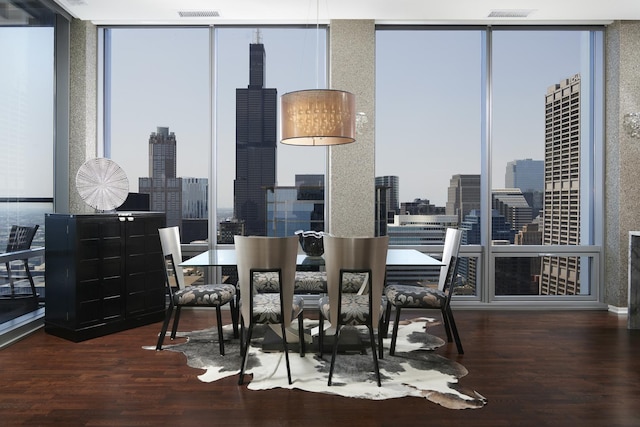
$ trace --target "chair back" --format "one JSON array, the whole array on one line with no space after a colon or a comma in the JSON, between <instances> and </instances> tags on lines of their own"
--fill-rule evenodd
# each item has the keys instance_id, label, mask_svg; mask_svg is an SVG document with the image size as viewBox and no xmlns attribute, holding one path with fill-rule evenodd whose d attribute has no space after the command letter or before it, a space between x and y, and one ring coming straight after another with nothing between
<instances>
[{"instance_id":1,"label":"chair back","mask_svg":"<svg viewBox=\"0 0 640 427\"><path fill-rule=\"evenodd\" d=\"M438 289L443 291L447 282L447 276L452 257L458 257L462 234L462 230L450 228L447 228L445 238L444 246L443 250L442 261L445 265L441 269L438 284Z\"/></svg>"},{"instance_id":2,"label":"chair back","mask_svg":"<svg viewBox=\"0 0 640 427\"><path fill-rule=\"evenodd\" d=\"M175 278L178 289L184 289L185 287L183 269L179 265L182 261L179 227L175 226L171 227L163 228L158 229L163 253L165 267L167 270L168 279L170 277L172 272ZM167 264L168 259L170 260L171 264Z\"/></svg>"},{"instance_id":3,"label":"chair back","mask_svg":"<svg viewBox=\"0 0 640 427\"><path fill-rule=\"evenodd\" d=\"M448 267L446 269L447 271L445 285L443 289L446 295L445 308L449 305L452 297L453 296L458 279L458 275L459 257L452 256L449 263Z\"/></svg>"},{"instance_id":4,"label":"chair back","mask_svg":"<svg viewBox=\"0 0 640 427\"><path fill-rule=\"evenodd\" d=\"M242 317L247 327L251 317L250 297L252 290L250 269L256 269L273 271L281 270L281 279L279 285L285 304L292 304L294 292L296 265L298 248L298 236L284 237L240 236L236 235L234 238L237 262L238 280L240 291ZM286 326L291 323L292 309L284 307L284 322Z\"/></svg>"},{"instance_id":5,"label":"chair back","mask_svg":"<svg viewBox=\"0 0 640 427\"><path fill-rule=\"evenodd\" d=\"M6 250L6 252L14 252L22 250L26 250L30 248L31 244L39 226L37 224L33 226L23 226L13 225L11 228Z\"/></svg>"},{"instance_id":6,"label":"chair back","mask_svg":"<svg viewBox=\"0 0 640 427\"><path fill-rule=\"evenodd\" d=\"M372 293L373 298L371 311L371 319L374 319L372 327L376 328L380 314L380 306L385 278L386 264L389 236L375 237L336 237L325 235L323 239L325 264L326 268L329 302L331 307L338 307L340 275L341 269L352 270L371 270L370 282L372 287L367 291ZM333 325L337 325L337 319L338 313L336 309L331 309L329 322Z\"/></svg>"}]
</instances>

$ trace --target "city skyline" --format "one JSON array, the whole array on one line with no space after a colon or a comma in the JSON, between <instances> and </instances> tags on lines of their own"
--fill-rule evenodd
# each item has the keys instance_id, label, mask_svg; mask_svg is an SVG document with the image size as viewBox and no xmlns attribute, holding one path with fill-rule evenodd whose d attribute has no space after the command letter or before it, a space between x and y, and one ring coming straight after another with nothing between
<instances>
[{"instance_id":1,"label":"city skyline","mask_svg":"<svg viewBox=\"0 0 640 427\"><path fill-rule=\"evenodd\" d=\"M440 207L446 203L448 180L455 174L481 173L482 95L480 54L482 37L479 31L448 32L444 31L383 31L377 39L378 50L376 100L376 114L365 126L376 123L376 176L398 175L400 180L399 200L427 199ZM113 34L113 76L112 159L122 166L128 176L138 177L139 156L146 156L144 144L149 131L159 126L169 126L178 136L178 175L208 177L209 143L208 92L200 89L208 86L208 47L208 32L194 29L162 30L114 29ZM575 73L581 66L578 49L563 49L568 53L548 52L548 47L559 43L581 46L580 34L562 31L545 34L524 31L522 35L495 37L500 55L494 54L495 91L492 172L492 188L502 188L506 163L518 159L542 159L544 143L544 95L548 86ZM220 208L232 208L235 146L235 88L246 87L249 76L248 46L255 38L255 29L222 29L217 36L217 76L216 135L218 164L214 167L217 177L216 201ZM267 54L265 87L277 88L279 96L290 91L313 87L326 80L323 52L326 44L322 30L320 40L320 77L316 77L315 30L291 30L293 37L283 30L262 29L262 39ZM278 186L292 185L296 174L325 173L326 148L317 147L295 147L278 144ZM392 47L402 42L421 55L403 55ZM157 58L167 58L154 73L154 78L149 80L147 64L157 62ZM430 78L421 84L422 71L428 64ZM406 96L417 91L429 94L427 98ZM135 104L140 106L134 115L128 113ZM527 78L527 86L517 83ZM508 61L514 55L518 60Z\"/></svg>"}]
</instances>

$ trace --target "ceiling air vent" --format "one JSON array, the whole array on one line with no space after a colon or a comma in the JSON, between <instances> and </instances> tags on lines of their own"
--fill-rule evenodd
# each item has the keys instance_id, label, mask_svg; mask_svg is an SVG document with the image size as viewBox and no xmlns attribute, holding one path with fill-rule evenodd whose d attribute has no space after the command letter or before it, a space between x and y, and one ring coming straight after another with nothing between
<instances>
[{"instance_id":1,"label":"ceiling air vent","mask_svg":"<svg viewBox=\"0 0 640 427\"><path fill-rule=\"evenodd\" d=\"M179 11L178 13L180 17L185 18L204 18L219 17L220 15L218 11L212 10L203 10L199 11Z\"/></svg>"},{"instance_id":2,"label":"ceiling air vent","mask_svg":"<svg viewBox=\"0 0 640 427\"><path fill-rule=\"evenodd\" d=\"M505 9L501 10L492 10L487 17L492 18L525 18L529 16L534 10L530 9Z\"/></svg>"}]
</instances>

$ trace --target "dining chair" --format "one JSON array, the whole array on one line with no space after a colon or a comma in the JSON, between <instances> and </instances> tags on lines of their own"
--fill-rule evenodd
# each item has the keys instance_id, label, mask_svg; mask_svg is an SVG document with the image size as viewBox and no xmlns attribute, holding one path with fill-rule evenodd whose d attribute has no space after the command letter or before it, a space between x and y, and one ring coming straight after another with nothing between
<instances>
[{"instance_id":1,"label":"dining chair","mask_svg":"<svg viewBox=\"0 0 640 427\"><path fill-rule=\"evenodd\" d=\"M248 353L255 324L280 325L287 370L288 382L292 384L286 328L291 324L293 319L298 319L299 352L302 358L305 353L304 328L302 315L304 300L302 296L294 294L298 240L297 236L285 237L241 236L234 236L237 259L238 280L240 292L240 320L241 328L240 337L242 360L238 383L242 386L248 357ZM264 275L277 273L277 280L264 280Z\"/></svg>"},{"instance_id":2,"label":"dining chair","mask_svg":"<svg viewBox=\"0 0 640 427\"><path fill-rule=\"evenodd\" d=\"M222 326L221 307L228 303L231 311L234 336L238 337L237 323L234 315L236 311L234 307L235 286L230 284L223 284L185 285L185 276L183 268L179 265L182 261L182 257L179 230L177 226L158 229L159 233L165 265L165 277L169 302L160 334L157 343L156 350L161 350L168 327L174 308L175 314L170 338L175 340L182 307L212 307L216 309L217 328L220 354L224 356L224 340Z\"/></svg>"},{"instance_id":3,"label":"dining chair","mask_svg":"<svg viewBox=\"0 0 640 427\"><path fill-rule=\"evenodd\" d=\"M331 386L336 357L342 328L347 325L352 326L365 325L368 330L374 365L378 386L381 386L378 357L383 358L381 337L378 333L378 345L376 345L374 329L381 330L380 320L383 313L382 302L382 294L385 277L386 261L389 237L352 237L354 238L324 236L324 252L328 294L319 300L319 352L321 358L324 350L324 320L327 319L335 329L331 362L327 385ZM346 275L355 273L366 274L365 283L346 279ZM354 287L354 282L359 285Z\"/></svg>"},{"instance_id":4,"label":"dining chair","mask_svg":"<svg viewBox=\"0 0 640 427\"><path fill-rule=\"evenodd\" d=\"M389 354L394 356L401 310L405 308L440 309L448 341L452 343L452 335L455 341L459 355L464 353L451 307L450 303L457 280L457 271L462 233L462 230L447 228L442 258L443 265L440 270L439 280L437 286L425 283L419 284L388 284L385 288L384 292L387 303L385 318L389 320L391 307L395 307L395 317Z\"/></svg>"},{"instance_id":5,"label":"dining chair","mask_svg":"<svg viewBox=\"0 0 640 427\"><path fill-rule=\"evenodd\" d=\"M37 224L32 226L24 226L12 225L10 232L6 250L7 253L20 251L30 249L34 237L39 227ZM24 266L26 277L30 284L32 294L33 298L37 296L34 280L28 264L28 257L17 261L22 261ZM6 262L7 279L10 285L11 298L15 297L15 286L14 282L15 278L12 274L11 262Z\"/></svg>"}]
</instances>

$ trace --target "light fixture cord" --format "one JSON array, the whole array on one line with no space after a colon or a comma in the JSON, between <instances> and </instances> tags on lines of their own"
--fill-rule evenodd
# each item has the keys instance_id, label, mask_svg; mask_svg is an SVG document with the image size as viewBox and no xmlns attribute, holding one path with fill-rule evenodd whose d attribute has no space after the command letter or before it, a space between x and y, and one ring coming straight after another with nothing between
<instances>
[{"instance_id":1,"label":"light fixture cord","mask_svg":"<svg viewBox=\"0 0 640 427\"><path fill-rule=\"evenodd\" d=\"M316 63L315 69L316 79L316 89L319 89L319 74L318 70L319 66L319 1L321 0L316 0L316 57L315 55Z\"/></svg>"}]
</instances>

